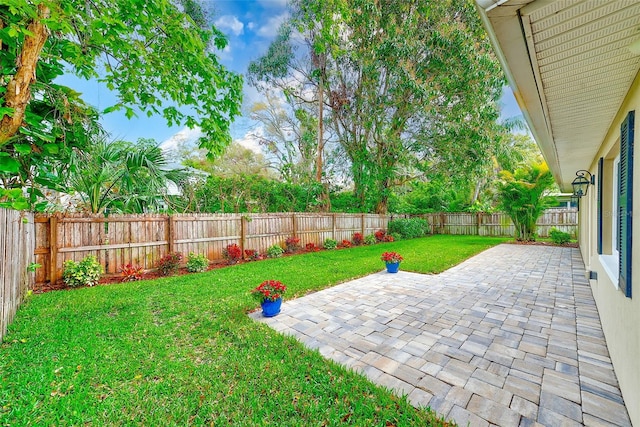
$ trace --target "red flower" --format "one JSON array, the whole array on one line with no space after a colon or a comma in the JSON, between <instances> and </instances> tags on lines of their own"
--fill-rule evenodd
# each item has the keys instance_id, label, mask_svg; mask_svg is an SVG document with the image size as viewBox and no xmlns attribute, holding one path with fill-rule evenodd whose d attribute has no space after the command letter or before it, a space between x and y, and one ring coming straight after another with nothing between
<instances>
[{"instance_id":1,"label":"red flower","mask_svg":"<svg viewBox=\"0 0 640 427\"><path fill-rule=\"evenodd\" d=\"M275 301L283 296L286 290L286 286L279 281L273 280L268 280L263 282L257 287L253 291L252 289L252 293L260 302L269 301Z\"/></svg>"},{"instance_id":2,"label":"red flower","mask_svg":"<svg viewBox=\"0 0 640 427\"><path fill-rule=\"evenodd\" d=\"M404 258L399 254L395 252L384 252L381 256L381 260L385 262L386 263L392 263L401 262Z\"/></svg>"}]
</instances>

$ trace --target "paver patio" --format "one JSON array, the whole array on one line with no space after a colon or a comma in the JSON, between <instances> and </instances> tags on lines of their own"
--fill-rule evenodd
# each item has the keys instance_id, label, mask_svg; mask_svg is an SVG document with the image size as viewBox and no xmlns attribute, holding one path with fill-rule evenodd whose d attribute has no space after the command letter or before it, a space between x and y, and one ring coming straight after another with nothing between
<instances>
[{"instance_id":1,"label":"paver patio","mask_svg":"<svg viewBox=\"0 0 640 427\"><path fill-rule=\"evenodd\" d=\"M283 303L282 313L273 318L263 318L258 311L251 316L281 332L292 335L324 356L364 374L372 381L406 395L413 406L427 406L462 426L561 426L631 426L609 356L598 314L578 249L504 244L488 250L441 274L427 275L405 272L394 274L381 272Z\"/></svg>"}]
</instances>

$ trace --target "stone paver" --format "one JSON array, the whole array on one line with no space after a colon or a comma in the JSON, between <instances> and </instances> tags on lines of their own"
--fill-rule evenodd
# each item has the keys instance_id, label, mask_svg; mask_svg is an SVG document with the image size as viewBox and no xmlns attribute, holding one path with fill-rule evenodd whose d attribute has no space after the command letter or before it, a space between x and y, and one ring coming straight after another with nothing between
<instances>
[{"instance_id":1,"label":"stone paver","mask_svg":"<svg viewBox=\"0 0 640 427\"><path fill-rule=\"evenodd\" d=\"M319 351L322 355L361 373L372 381L407 397L417 407L429 406L441 415L462 425L481 426L631 425L609 356L597 311L578 250L570 248L514 245L504 244L490 249L441 274L424 275L400 271L397 275L381 272L284 303L280 315L265 319L256 311L251 316Z\"/></svg>"}]
</instances>

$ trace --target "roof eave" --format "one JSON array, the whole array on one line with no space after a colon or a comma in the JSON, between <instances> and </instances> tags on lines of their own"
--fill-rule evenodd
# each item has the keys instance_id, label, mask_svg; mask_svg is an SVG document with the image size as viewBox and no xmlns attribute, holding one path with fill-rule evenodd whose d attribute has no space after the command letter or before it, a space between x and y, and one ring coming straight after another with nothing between
<instances>
[{"instance_id":1,"label":"roof eave","mask_svg":"<svg viewBox=\"0 0 640 427\"><path fill-rule=\"evenodd\" d=\"M519 9L534 0L476 0L476 6L494 50L525 119L553 175L563 191L570 191L570 185L562 182L561 165L550 125L550 121L546 111L542 93L539 89L534 66L530 57L526 37L523 30Z\"/></svg>"}]
</instances>

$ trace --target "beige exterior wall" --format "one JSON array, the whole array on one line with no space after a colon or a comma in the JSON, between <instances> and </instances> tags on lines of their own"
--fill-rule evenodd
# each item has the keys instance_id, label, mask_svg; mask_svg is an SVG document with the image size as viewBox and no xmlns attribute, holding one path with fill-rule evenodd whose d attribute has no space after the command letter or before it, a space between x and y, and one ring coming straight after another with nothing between
<instances>
[{"instance_id":1,"label":"beige exterior wall","mask_svg":"<svg viewBox=\"0 0 640 427\"><path fill-rule=\"evenodd\" d=\"M609 351L626 405L633 424L640 427L640 222L640 73L636 78L601 146L600 151L589 167L590 173L597 174L599 157L604 157L603 210L603 252L610 254L609 258L597 254L597 185L590 187L588 194L580 201L580 232L579 243L587 270L596 271L599 278L590 281L593 293L599 312ZM634 164L633 237L632 298L627 298L617 287L617 271L612 271L616 267L607 269L614 257L613 236L615 201L613 182L615 159L619 152L620 125L630 110L635 110L635 137ZM582 354L588 357L598 357L588 354Z\"/></svg>"}]
</instances>

